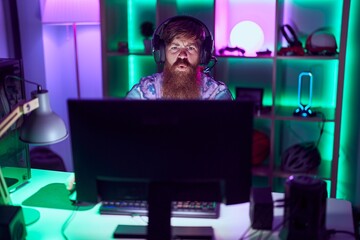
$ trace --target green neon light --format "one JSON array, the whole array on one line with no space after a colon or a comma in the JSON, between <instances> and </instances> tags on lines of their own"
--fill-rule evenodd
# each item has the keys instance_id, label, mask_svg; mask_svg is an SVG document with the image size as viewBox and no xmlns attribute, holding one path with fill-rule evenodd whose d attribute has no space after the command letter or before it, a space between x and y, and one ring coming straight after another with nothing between
<instances>
[{"instance_id":1,"label":"green neon light","mask_svg":"<svg viewBox=\"0 0 360 240\"><path fill-rule=\"evenodd\" d=\"M140 52L140 53L144 52L144 46L143 41L144 37L141 35L140 26L142 22L147 21L153 22L155 27L156 23L156 0L128 0L127 10L128 16L128 41L129 51L133 53L136 52L136 53Z\"/></svg>"},{"instance_id":2,"label":"green neon light","mask_svg":"<svg viewBox=\"0 0 360 240\"><path fill-rule=\"evenodd\" d=\"M130 54L128 63L129 75L129 81L128 90L130 90L134 84L138 83L141 78L146 76L151 75L158 71L152 55L131 55Z\"/></svg>"},{"instance_id":3,"label":"green neon light","mask_svg":"<svg viewBox=\"0 0 360 240\"><path fill-rule=\"evenodd\" d=\"M128 81L129 85L128 86L128 90L130 90L134 84L139 80L137 78L136 80L134 76L135 72L135 65L136 67L134 56L130 55L132 56L129 56L128 61L128 69L129 77Z\"/></svg>"},{"instance_id":4,"label":"green neon light","mask_svg":"<svg viewBox=\"0 0 360 240\"><path fill-rule=\"evenodd\" d=\"M313 84L312 107L335 108L336 104L337 79L338 71L337 66L338 62L337 58L332 60L308 60L304 61L300 60L284 61L279 61L280 65L278 73L276 96L276 105L286 107L297 106L298 100L298 79L301 72L311 72L313 75ZM305 84L301 90L301 93L305 94L309 94L309 86ZM304 79L304 83L308 84L307 79ZM285 73L282 69L287 69ZM301 99L306 101L306 98Z\"/></svg>"},{"instance_id":5,"label":"green neon light","mask_svg":"<svg viewBox=\"0 0 360 240\"><path fill-rule=\"evenodd\" d=\"M177 0L176 3L177 6L179 7L183 7L187 6L186 7L202 5L212 6L214 5L214 1L212 0L206 0L208 1L202 0Z\"/></svg>"},{"instance_id":6,"label":"green neon light","mask_svg":"<svg viewBox=\"0 0 360 240\"><path fill-rule=\"evenodd\" d=\"M346 54L345 77L342 112L341 136L340 147L340 154L338 172L337 198L347 199L351 201L359 200L359 194L357 190L358 186L357 183L359 178L358 165L358 159L359 129L359 115L357 110L360 106L360 100L358 96L360 85L358 77L360 73L358 64L360 48L358 42L358 31L360 22L358 17L360 13L359 9L360 5L359 1L351 1L348 34L347 49Z\"/></svg>"},{"instance_id":7,"label":"green neon light","mask_svg":"<svg viewBox=\"0 0 360 240\"><path fill-rule=\"evenodd\" d=\"M144 45L143 40L144 38L141 34L140 27L141 23L145 21L149 21L154 23L154 28L156 25L156 8L157 0L128 0L127 10L128 22L127 20L128 28L128 45L130 54L137 53L144 54ZM128 82L128 90L131 89L134 84L138 82L141 77L149 74L149 72L141 63L141 59L148 59L150 56L134 55L129 55L128 66L129 77ZM154 68L152 73L156 71ZM154 65L151 62L150 66Z\"/></svg>"},{"instance_id":8,"label":"green neon light","mask_svg":"<svg viewBox=\"0 0 360 240\"><path fill-rule=\"evenodd\" d=\"M134 11L133 13L134 0L128 0L127 10L128 22L127 20L128 28L128 39L129 39L128 43L128 47L130 51L133 49L134 49L134 40L133 42L134 36L134 30L135 32L133 21L134 23Z\"/></svg>"}]
</instances>

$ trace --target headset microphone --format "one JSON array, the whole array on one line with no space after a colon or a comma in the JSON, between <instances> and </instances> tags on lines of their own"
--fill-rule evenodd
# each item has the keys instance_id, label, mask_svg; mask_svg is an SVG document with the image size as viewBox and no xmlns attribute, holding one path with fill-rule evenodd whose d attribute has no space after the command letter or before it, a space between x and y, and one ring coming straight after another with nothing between
<instances>
[{"instance_id":1,"label":"headset microphone","mask_svg":"<svg viewBox=\"0 0 360 240\"><path fill-rule=\"evenodd\" d=\"M207 74L208 73L210 73L211 69L215 66L217 62L217 58L214 56L212 56L209 63L204 69L203 72ZM211 62L211 65L209 65L210 64Z\"/></svg>"}]
</instances>

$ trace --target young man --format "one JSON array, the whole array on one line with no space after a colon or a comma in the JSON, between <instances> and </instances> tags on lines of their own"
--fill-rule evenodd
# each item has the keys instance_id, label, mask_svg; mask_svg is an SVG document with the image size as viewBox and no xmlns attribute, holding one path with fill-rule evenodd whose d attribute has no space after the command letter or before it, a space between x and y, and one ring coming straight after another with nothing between
<instances>
[{"instance_id":1,"label":"young man","mask_svg":"<svg viewBox=\"0 0 360 240\"><path fill-rule=\"evenodd\" d=\"M204 65L208 64L212 55L213 42L211 34L203 23L195 18L184 16L174 17L167 21L157 29L161 28L159 39L153 39L154 56L157 63L164 63L164 67L163 72L141 78L139 83L133 86L126 96L127 99L199 99L210 100L214 99L227 100L231 100L232 96L225 84L215 80L210 76L202 72ZM162 61L156 58L164 58ZM154 32L157 34L158 30Z\"/></svg>"}]
</instances>

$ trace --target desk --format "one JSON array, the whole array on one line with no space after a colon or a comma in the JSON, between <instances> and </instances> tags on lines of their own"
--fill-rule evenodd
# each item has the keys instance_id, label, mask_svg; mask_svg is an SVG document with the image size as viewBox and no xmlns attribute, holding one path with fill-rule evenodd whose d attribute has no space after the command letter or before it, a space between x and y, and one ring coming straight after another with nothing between
<instances>
[{"instance_id":1,"label":"desk","mask_svg":"<svg viewBox=\"0 0 360 240\"><path fill-rule=\"evenodd\" d=\"M102 215L98 214L99 204L89 210L75 212L72 219L64 232L69 240L93 240L112 239L113 232L118 224L137 225L146 225L147 217L113 216ZM171 222L173 226L212 226L214 230L216 240L238 240L248 228L250 224L249 213L249 203L245 203L229 206L221 205L221 215L219 219L198 219L172 218ZM61 233L62 226L72 213L72 210L66 210L47 208L33 207L40 211L40 219L27 227L27 240L51 239L53 240L60 239L64 239ZM51 183L65 183L71 173L32 169L32 177L27 185L10 194L14 205L20 205L26 199L31 196L41 188ZM352 208L350 202L344 200L332 199L328 199L327 204L327 229L333 229L354 232L354 228L352 218ZM282 220L283 208L275 208L274 213L274 221L273 226L278 225ZM343 240L355 238L347 234L339 233L330 238ZM283 198L283 194L279 193L273 193L273 199L279 199ZM276 232L270 239L279 239ZM264 231L263 236L269 233Z\"/></svg>"}]
</instances>

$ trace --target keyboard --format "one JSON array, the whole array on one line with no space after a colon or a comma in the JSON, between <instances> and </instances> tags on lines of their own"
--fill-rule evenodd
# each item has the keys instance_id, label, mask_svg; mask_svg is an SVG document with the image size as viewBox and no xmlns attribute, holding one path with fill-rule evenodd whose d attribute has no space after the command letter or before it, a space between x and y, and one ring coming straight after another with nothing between
<instances>
[{"instance_id":1,"label":"keyboard","mask_svg":"<svg viewBox=\"0 0 360 240\"><path fill-rule=\"evenodd\" d=\"M178 201L176 202L172 202L172 217L197 218L206 218L215 219L219 217L220 204L215 202L208 202L186 201ZM129 200L125 201L105 201L101 202L100 210L100 214L115 215L145 216L147 216L147 201L142 201Z\"/></svg>"}]
</instances>

